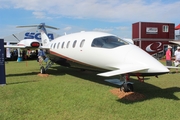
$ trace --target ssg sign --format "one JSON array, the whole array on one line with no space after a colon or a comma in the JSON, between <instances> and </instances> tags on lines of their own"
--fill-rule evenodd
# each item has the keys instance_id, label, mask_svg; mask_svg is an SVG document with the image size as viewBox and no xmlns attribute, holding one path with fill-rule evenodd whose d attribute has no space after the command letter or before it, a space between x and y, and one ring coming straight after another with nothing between
<instances>
[{"instance_id":1,"label":"ssg sign","mask_svg":"<svg viewBox=\"0 0 180 120\"><path fill-rule=\"evenodd\" d=\"M23 35L25 35L24 39L34 39L41 40L41 36L40 33L28 32L27 32ZM54 35L52 33L48 33L48 35L49 39L53 40L54 39Z\"/></svg>"}]
</instances>

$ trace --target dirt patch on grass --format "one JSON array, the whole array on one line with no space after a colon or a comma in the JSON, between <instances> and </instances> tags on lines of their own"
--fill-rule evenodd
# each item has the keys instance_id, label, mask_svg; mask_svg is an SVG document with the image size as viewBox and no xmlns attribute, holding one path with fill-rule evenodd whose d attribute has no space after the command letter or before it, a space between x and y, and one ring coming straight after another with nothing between
<instances>
[{"instance_id":1,"label":"dirt patch on grass","mask_svg":"<svg viewBox=\"0 0 180 120\"><path fill-rule=\"evenodd\" d=\"M131 101L137 101L145 99L145 96L142 94L135 92L123 92L119 90L121 89L116 88L109 91L111 92L111 93L117 96L119 97L117 98L124 99Z\"/></svg>"},{"instance_id":2,"label":"dirt patch on grass","mask_svg":"<svg viewBox=\"0 0 180 120\"><path fill-rule=\"evenodd\" d=\"M38 76L43 77L48 77L50 75L48 74L42 74L41 73L37 74Z\"/></svg>"}]
</instances>

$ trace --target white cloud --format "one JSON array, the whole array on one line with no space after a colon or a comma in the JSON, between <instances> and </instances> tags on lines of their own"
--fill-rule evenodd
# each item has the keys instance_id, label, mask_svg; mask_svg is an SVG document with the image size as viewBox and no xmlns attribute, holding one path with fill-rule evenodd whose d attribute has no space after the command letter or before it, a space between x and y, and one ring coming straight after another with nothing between
<instances>
[{"instance_id":1,"label":"white cloud","mask_svg":"<svg viewBox=\"0 0 180 120\"><path fill-rule=\"evenodd\" d=\"M70 27L65 27L64 30L67 31L71 30L73 28L69 26Z\"/></svg>"},{"instance_id":2,"label":"white cloud","mask_svg":"<svg viewBox=\"0 0 180 120\"><path fill-rule=\"evenodd\" d=\"M1 5L0 3L0 9L5 8L9 8L10 6L9 7L9 2L5 0L0 0Z\"/></svg>"},{"instance_id":3,"label":"white cloud","mask_svg":"<svg viewBox=\"0 0 180 120\"><path fill-rule=\"evenodd\" d=\"M67 17L68 19L72 18L81 19L91 19L93 20L113 22L123 23L127 22L132 23L139 21L143 21L144 22L148 21L157 22L171 22L179 25L179 18L178 13L180 4L180 0L155 0L157 1L151 0L96 0L42 0L0 0L0 9L5 9L9 8L13 9L19 9L31 11L35 18L41 19L52 19L56 20L59 18ZM117 27L100 28L96 26L98 28L91 29L98 31L109 32L113 32L124 37L126 37L125 35L131 36L131 25L125 25L127 24ZM70 33L84 30L88 30L80 25L75 26L71 23L67 23L61 28L59 32L63 30ZM72 27L65 27L70 26Z\"/></svg>"},{"instance_id":4,"label":"white cloud","mask_svg":"<svg viewBox=\"0 0 180 120\"><path fill-rule=\"evenodd\" d=\"M77 18L90 18L99 19L107 21L140 21L138 20L145 21L168 21L170 20L179 18L176 12L179 11L180 1L172 1L169 3L164 4L162 0L152 1L146 0L148 1L140 0L103 0L105 1L97 0L70 0L66 1L62 0L52 0L48 1L40 0L25 0L21 1L17 0L1 0L1 3L0 8L5 7L10 7L19 8L27 10L31 10L35 13L41 12L45 13L49 15L63 16ZM39 16L42 17L44 16Z\"/></svg>"},{"instance_id":5,"label":"white cloud","mask_svg":"<svg viewBox=\"0 0 180 120\"><path fill-rule=\"evenodd\" d=\"M32 13L36 18L42 19L46 18L44 19L53 19L50 17L46 16L46 14L47 13L43 12L36 11Z\"/></svg>"},{"instance_id":6,"label":"white cloud","mask_svg":"<svg viewBox=\"0 0 180 120\"><path fill-rule=\"evenodd\" d=\"M97 31L106 32L110 32L114 30L112 29L106 29L100 28L96 28L92 31Z\"/></svg>"},{"instance_id":7,"label":"white cloud","mask_svg":"<svg viewBox=\"0 0 180 120\"><path fill-rule=\"evenodd\" d=\"M37 16L35 17L38 18L45 18L45 13L43 12L33 12L33 15Z\"/></svg>"},{"instance_id":8,"label":"white cloud","mask_svg":"<svg viewBox=\"0 0 180 120\"><path fill-rule=\"evenodd\" d=\"M121 26L119 27L115 27L115 29L120 30L128 30L129 28L125 26Z\"/></svg>"}]
</instances>

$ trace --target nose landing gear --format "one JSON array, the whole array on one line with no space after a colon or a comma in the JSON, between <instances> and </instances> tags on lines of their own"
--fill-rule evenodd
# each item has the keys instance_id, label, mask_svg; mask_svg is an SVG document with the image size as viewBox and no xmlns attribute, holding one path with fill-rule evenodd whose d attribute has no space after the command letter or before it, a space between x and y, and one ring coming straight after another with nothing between
<instances>
[{"instance_id":1,"label":"nose landing gear","mask_svg":"<svg viewBox=\"0 0 180 120\"><path fill-rule=\"evenodd\" d=\"M120 89L120 91L127 92L133 92L134 88L133 87L133 83L129 82L128 83L129 77L129 75L128 74L124 75L125 74L121 75L120 76L120 81L121 79L125 81L124 82L121 86Z\"/></svg>"},{"instance_id":2,"label":"nose landing gear","mask_svg":"<svg viewBox=\"0 0 180 120\"><path fill-rule=\"evenodd\" d=\"M127 92L133 92L134 88L133 89L133 84L131 83L127 83L126 85L125 83L120 87L120 91Z\"/></svg>"}]
</instances>

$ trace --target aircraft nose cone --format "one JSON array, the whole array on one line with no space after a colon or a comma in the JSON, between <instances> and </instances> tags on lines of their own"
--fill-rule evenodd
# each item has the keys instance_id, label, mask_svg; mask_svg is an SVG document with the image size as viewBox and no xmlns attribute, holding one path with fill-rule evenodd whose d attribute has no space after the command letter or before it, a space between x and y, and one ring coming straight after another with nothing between
<instances>
[{"instance_id":1,"label":"aircraft nose cone","mask_svg":"<svg viewBox=\"0 0 180 120\"><path fill-rule=\"evenodd\" d=\"M168 73L169 71L165 66L156 59L146 52L140 48L134 45L129 46L131 47L128 53L128 56L126 56L126 61L130 62L130 60L134 63L132 64L137 64L146 66L148 69L145 71L141 71L143 72L150 73L154 73L161 74Z\"/></svg>"}]
</instances>

